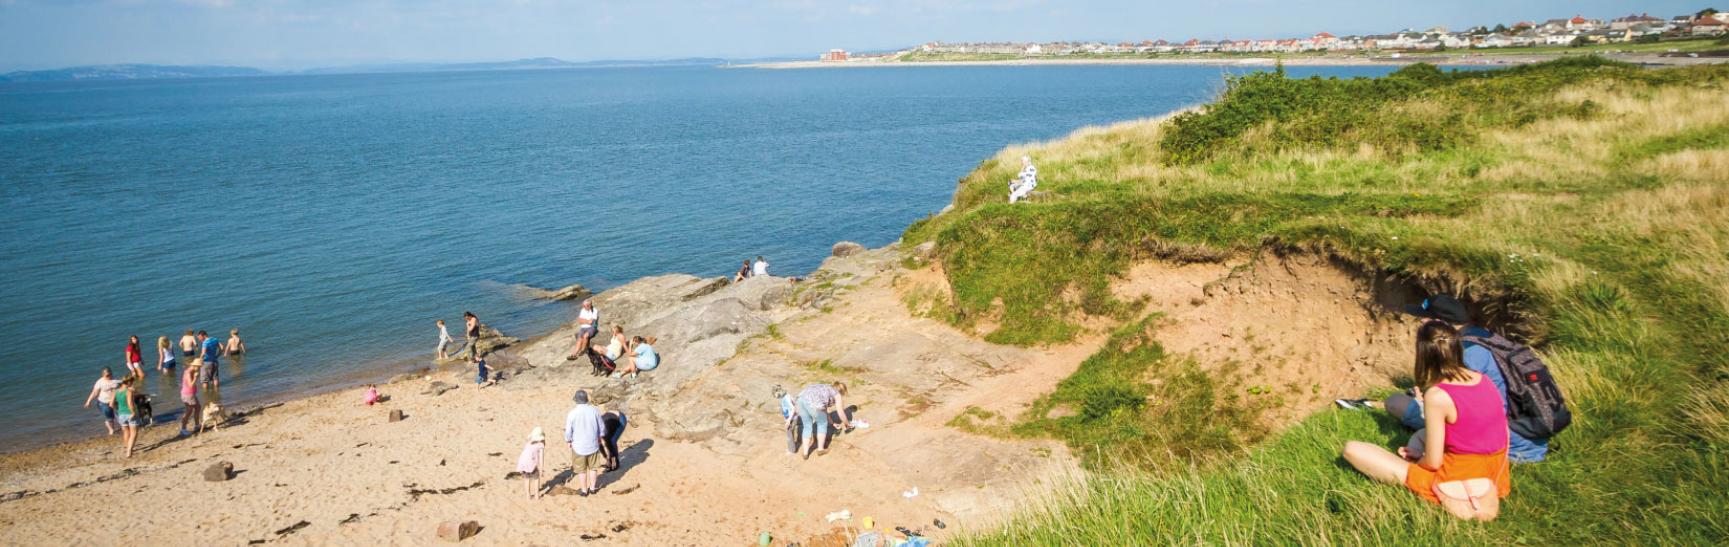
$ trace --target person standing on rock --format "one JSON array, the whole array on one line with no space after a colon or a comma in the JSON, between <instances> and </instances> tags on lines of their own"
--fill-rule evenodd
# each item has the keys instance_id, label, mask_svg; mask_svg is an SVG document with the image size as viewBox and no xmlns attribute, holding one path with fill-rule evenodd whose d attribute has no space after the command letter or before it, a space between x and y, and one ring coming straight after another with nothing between
<instances>
[{"instance_id":1,"label":"person standing on rock","mask_svg":"<svg viewBox=\"0 0 1729 547\"><path fill-rule=\"evenodd\" d=\"M804 439L800 452L807 461L811 454L811 449L815 448L817 455L824 455L828 452L831 407L845 418L840 427L850 432L851 417L845 406L842 398L848 390L846 384L837 381L830 384L809 384L798 394L797 403Z\"/></svg>"},{"instance_id":2,"label":"person standing on rock","mask_svg":"<svg viewBox=\"0 0 1729 547\"><path fill-rule=\"evenodd\" d=\"M439 338L436 355L436 359L441 361L449 358L448 348L454 340L448 332L445 322L441 319L436 321Z\"/></svg>"},{"instance_id":3,"label":"person standing on rock","mask_svg":"<svg viewBox=\"0 0 1729 547\"><path fill-rule=\"evenodd\" d=\"M600 454L602 439L605 428L598 409L590 404L587 392L579 389L572 397L576 405L567 415L564 434L565 441L571 450L573 479L577 480L579 484L578 495L585 497L596 491L597 482L599 471L604 463L604 457Z\"/></svg>"},{"instance_id":4,"label":"person standing on rock","mask_svg":"<svg viewBox=\"0 0 1729 547\"><path fill-rule=\"evenodd\" d=\"M93 399L98 405L99 409L104 417L104 423L110 436L114 434L118 423L114 407L114 403L116 390L120 387L121 381L114 378L110 368L104 366L100 377L95 383L91 392L84 404L84 408L89 408Z\"/></svg>"},{"instance_id":5,"label":"person standing on rock","mask_svg":"<svg viewBox=\"0 0 1729 547\"><path fill-rule=\"evenodd\" d=\"M768 275L768 262L760 254L756 259L752 267L752 276L764 276Z\"/></svg>"},{"instance_id":6,"label":"person standing on rock","mask_svg":"<svg viewBox=\"0 0 1729 547\"><path fill-rule=\"evenodd\" d=\"M577 344L566 360L575 360L584 355L590 350L591 340L598 332L598 321L599 315L591 300L585 300L579 312L577 323L578 329L576 334Z\"/></svg>"},{"instance_id":7,"label":"person standing on rock","mask_svg":"<svg viewBox=\"0 0 1729 547\"><path fill-rule=\"evenodd\" d=\"M465 323L465 347L464 351L470 352L471 356L476 350L476 345L480 337L480 324L476 315L466 310L463 315Z\"/></svg>"}]
</instances>

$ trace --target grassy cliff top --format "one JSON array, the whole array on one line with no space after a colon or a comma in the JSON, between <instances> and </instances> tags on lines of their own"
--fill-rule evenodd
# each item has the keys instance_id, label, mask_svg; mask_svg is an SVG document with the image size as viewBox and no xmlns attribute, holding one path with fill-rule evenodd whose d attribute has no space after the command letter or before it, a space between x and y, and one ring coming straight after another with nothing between
<instances>
[{"instance_id":1,"label":"grassy cliff top","mask_svg":"<svg viewBox=\"0 0 1729 547\"><path fill-rule=\"evenodd\" d=\"M1446 72L1420 64L1377 79L1290 79L1278 71L1234 78L1216 102L1174 116L1083 130L1059 141L1007 148L959 182L952 210L910 226L905 245L934 241L951 290L942 316L1004 344L1036 344L1068 341L1100 321L1121 325L1108 346L1049 397L1082 403L1108 394L1124 406L1053 422L1032 417L1016 431L1064 438L1104 470L1072 493L970 542L1020 544L1111 544L1127 542L1460 542L1464 541L1721 543L1729 534L1729 348L1729 107L1729 66L1648 70L1592 57L1494 71ZM1215 439L1187 465L1140 465L1140 472L1112 465L1112 446L1168 442L1141 429L1207 427L1205 413L1180 421L1150 416L1134 401L1153 387L1134 381L1169 363L1156 348L1145 352L1146 303L1115 299L1108 287L1138 260L1217 260L1271 248L1327 254L1369 271L1461 295L1484 312L1492 325L1533 340L1556 373L1578 416L1547 463L1518 467L1500 521L1486 525L1459 524L1397 489L1372 483L1343 464L1337 453L1345 440L1402 442L1402 434L1367 413L1323 411L1259 444ZM1007 205L1005 187L1025 153L1038 163L1042 195L1030 203Z\"/></svg>"}]
</instances>

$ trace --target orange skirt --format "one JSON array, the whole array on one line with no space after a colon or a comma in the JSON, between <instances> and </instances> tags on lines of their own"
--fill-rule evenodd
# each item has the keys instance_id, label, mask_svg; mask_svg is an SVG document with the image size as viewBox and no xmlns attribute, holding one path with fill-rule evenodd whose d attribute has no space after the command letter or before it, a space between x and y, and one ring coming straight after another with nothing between
<instances>
[{"instance_id":1,"label":"orange skirt","mask_svg":"<svg viewBox=\"0 0 1729 547\"><path fill-rule=\"evenodd\" d=\"M1505 498L1510 492L1510 467L1506 452L1503 450L1492 454L1464 454L1446 453L1439 471L1431 471L1414 463L1409 466L1405 486L1424 499L1439 505L1440 501L1435 486L1442 483L1479 478L1489 478L1497 487L1499 497Z\"/></svg>"}]
</instances>

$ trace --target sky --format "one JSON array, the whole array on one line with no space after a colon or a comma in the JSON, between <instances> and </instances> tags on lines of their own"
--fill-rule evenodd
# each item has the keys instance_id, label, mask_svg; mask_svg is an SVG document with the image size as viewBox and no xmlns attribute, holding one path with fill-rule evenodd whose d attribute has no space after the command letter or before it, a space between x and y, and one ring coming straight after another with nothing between
<instances>
[{"instance_id":1,"label":"sky","mask_svg":"<svg viewBox=\"0 0 1729 547\"><path fill-rule=\"evenodd\" d=\"M1445 26L1452 28L1583 15L1604 20L1637 11L1665 17L1702 10L1713 0L1670 1L1558 0L1229 0L1215 1L1115 0L113 0L0 0L0 71L111 63L228 64L279 70L383 62L449 62L554 57L575 61L609 59L812 57L831 48L865 51L894 49L932 41L1170 40L1309 36L1318 31L1353 34Z\"/></svg>"}]
</instances>

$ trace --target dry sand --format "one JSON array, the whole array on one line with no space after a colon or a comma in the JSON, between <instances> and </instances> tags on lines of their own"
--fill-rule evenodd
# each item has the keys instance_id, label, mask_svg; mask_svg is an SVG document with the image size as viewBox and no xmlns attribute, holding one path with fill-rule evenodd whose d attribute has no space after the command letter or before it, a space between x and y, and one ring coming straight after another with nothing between
<instances>
[{"instance_id":1,"label":"dry sand","mask_svg":"<svg viewBox=\"0 0 1729 547\"><path fill-rule=\"evenodd\" d=\"M386 544L431 544L441 520L475 520L484 528L466 544L750 545L766 530L779 546L795 540L813 546L822 534L855 532L868 515L879 531L902 525L942 540L961 530L994 526L1023 502L1083 476L1066 447L1054 441L998 439L962 433L945 424L971 406L1015 416L1101 346L1102 331L1061 347L1017 348L989 344L939 322L910 315L901 297L914 288L943 285L943 276L933 268L902 269L893 249L830 262L852 268L828 305L788 313L767 336L753 338L732 358L689 376L678 385L656 385L654 373L632 391L632 426L624 433L622 469L602 476L600 494L526 499L521 481L506 479L530 429L539 425L548 431L547 461L553 484L563 484L568 452L558 441L572 390L619 382L565 372L548 380L527 375L493 387L476 387L466 366L381 386L389 401L377 407L361 406L359 388L253 409L221 430L185 439L173 438L174 424L145 429L140 453L128 461L118 458L117 439L104 438L0 456L0 524L7 544ZM1268 374L1341 377L1322 391L1292 401L1285 415L1301 415L1325 405L1323 398L1378 382L1403 365L1363 346L1403 350L1398 327L1376 311L1382 292L1326 261L1262 257L1221 265L1146 264L1133 269L1117 288L1121 295L1149 295L1152 309L1172 315L1164 343L1205 363L1246 357L1232 353L1246 333L1313 342L1308 353L1280 347L1292 356ZM790 387L842 378L855 387L847 400L872 427L836 438L831 453L805 461L786 454L777 407L757 386L779 383ZM730 419L723 431L699 436L673 435L681 399L722 408ZM201 476L206 466L231 461L239 475L225 482L207 482ZM1282 306L1320 319L1292 325L1287 314L1267 314L1264 306ZM555 337L515 346L524 354L565 343ZM425 392L433 379L461 386L438 396ZM849 509L854 519L830 525L824 514ZM391 409L407 414L402 422L386 421Z\"/></svg>"}]
</instances>

